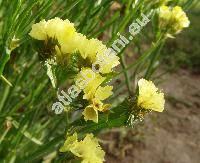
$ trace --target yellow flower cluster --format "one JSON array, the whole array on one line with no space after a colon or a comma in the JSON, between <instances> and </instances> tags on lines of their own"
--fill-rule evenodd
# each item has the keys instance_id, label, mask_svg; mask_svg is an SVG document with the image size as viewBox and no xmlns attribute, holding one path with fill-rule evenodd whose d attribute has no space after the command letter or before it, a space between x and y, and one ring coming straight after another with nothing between
<instances>
[{"instance_id":1,"label":"yellow flower cluster","mask_svg":"<svg viewBox=\"0 0 200 163\"><path fill-rule=\"evenodd\" d=\"M111 86L103 86L105 87L100 86L106 78L101 76L100 74L96 73L89 68L82 68L82 69L75 79L76 81L76 86L81 90L83 90L84 94L83 99L84 99L88 100L90 104L85 108L83 112L84 118L87 122L87 120L91 120L97 123L98 121L98 111L103 112L107 110L110 106L110 104L103 104L103 102L102 101L106 99L110 96L112 95L112 91L113 87Z\"/></svg>"},{"instance_id":2,"label":"yellow flower cluster","mask_svg":"<svg viewBox=\"0 0 200 163\"><path fill-rule=\"evenodd\" d=\"M159 17L161 21L161 25L167 27L171 29L171 31L170 31L172 34L180 32L183 28L189 27L190 22L186 14L182 9L181 7L177 6L173 7L175 8L171 8L165 5L160 7Z\"/></svg>"},{"instance_id":3,"label":"yellow flower cluster","mask_svg":"<svg viewBox=\"0 0 200 163\"><path fill-rule=\"evenodd\" d=\"M137 101L138 106L139 106L145 109L150 109L155 111L162 112L164 109L164 104L165 102L164 97L164 93L158 91L158 88L156 88L152 81L148 81L144 79L140 79L138 82L139 89L138 102Z\"/></svg>"},{"instance_id":4,"label":"yellow flower cluster","mask_svg":"<svg viewBox=\"0 0 200 163\"><path fill-rule=\"evenodd\" d=\"M60 148L60 152L65 152L69 151L73 153L76 156L82 159L82 163L102 163L104 160L105 153L100 146L98 142L97 138L94 137L93 134L87 134L85 138L81 141L78 141L77 137L77 133L76 133L72 136L68 137L63 146L63 147Z\"/></svg>"},{"instance_id":5,"label":"yellow flower cluster","mask_svg":"<svg viewBox=\"0 0 200 163\"><path fill-rule=\"evenodd\" d=\"M104 74L112 72L112 68L113 68L119 64L119 57L110 53L109 54L109 49L100 41L97 39L91 38L93 39L88 39L83 35L77 32L75 28L74 29L74 24L72 23L68 20L63 20L59 18L55 18L47 21L43 20L40 22L33 25L29 35L35 39L40 40L46 40L46 41L50 38L54 39L59 43L55 46L56 56L58 57L62 56L64 57L72 53L79 52L83 59L87 59L92 63L98 63L99 68L99 72Z\"/></svg>"},{"instance_id":6,"label":"yellow flower cluster","mask_svg":"<svg viewBox=\"0 0 200 163\"><path fill-rule=\"evenodd\" d=\"M43 20L40 22L33 25L30 34L29 32L30 36L38 40L48 41L48 39L52 39L57 41L55 48L55 53L57 58L61 58L61 61L66 56L72 53L79 52L83 59L87 59L91 63L91 67L96 69L87 68L82 68L80 72L77 76L75 80L76 86L81 90L83 90L84 94L83 99L89 100L89 105L84 109L83 113L85 121L91 120L97 123L98 121L98 111L105 112L110 106L110 104L103 104L103 100L107 99L108 97L112 95L113 86L108 86L103 87L99 85L101 85L106 78L100 75L112 72L112 69L119 64L119 57L118 57L100 41L97 39L91 38L93 39L88 39L83 35L77 32L75 28L74 29L74 24L69 22L69 20L63 20L59 18L55 18L47 21ZM100 73L97 73L97 68L98 69ZM92 67L94 63L95 67Z\"/></svg>"},{"instance_id":7,"label":"yellow flower cluster","mask_svg":"<svg viewBox=\"0 0 200 163\"><path fill-rule=\"evenodd\" d=\"M71 44L71 40L75 37L76 31L75 27L74 29L74 24L69 22L69 20L64 20L64 21L59 18L55 18L47 21L43 20L41 22L37 23L32 26L32 30L30 31L29 35L35 39L40 40L48 40L49 38L56 39L58 42L62 52L65 53L70 53L74 52L74 49L69 46L69 48L67 49L65 48L65 44Z\"/></svg>"}]
</instances>

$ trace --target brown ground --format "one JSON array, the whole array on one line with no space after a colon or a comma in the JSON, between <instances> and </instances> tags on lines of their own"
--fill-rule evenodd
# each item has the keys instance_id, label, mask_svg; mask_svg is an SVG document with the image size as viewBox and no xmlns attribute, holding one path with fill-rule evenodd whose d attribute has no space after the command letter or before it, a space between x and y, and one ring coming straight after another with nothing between
<instances>
[{"instance_id":1,"label":"brown ground","mask_svg":"<svg viewBox=\"0 0 200 163\"><path fill-rule=\"evenodd\" d=\"M164 113L152 113L147 116L142 124L138 124L134 129L128 131L128 129L120 129L120 131L114 131L111 133L106 133L103 137L105 141L104 146L107 150L106 163L176 163L200 163L200 75L193 75L187 71L181 70L175 73L166 75L164 78L164 82L160 86L168 96Z\"/></svg>"}]
</instances>

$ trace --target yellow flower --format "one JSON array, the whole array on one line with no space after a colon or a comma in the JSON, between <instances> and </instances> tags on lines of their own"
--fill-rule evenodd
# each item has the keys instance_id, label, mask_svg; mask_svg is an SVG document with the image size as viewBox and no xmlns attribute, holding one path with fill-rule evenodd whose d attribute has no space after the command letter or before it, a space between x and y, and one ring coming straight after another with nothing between
<instances>
[{"instance_id":1,"label":"yellow flower","mask_svg":"<svg viewBox=\"0 0 200 163\"><path fill-rule=\"evenodd\" d=\"M32 28L32 29L29 34L30 34L30 36L34 38L39 40L43 40L47 39L47 35L50 38L55 38L60 42L64 42L67 40L68 40L73 37L76 31L74 27L74 24L69 22L69 20L63 20L59 18L56 17L56 18L47 21L47 22L44 20L40 21L40 22L33 25Z\"/></svg>"},{"instance_id":2,"label":"yellow flower","mask_svg":"<svg viewBox=\"0 0 200 163\"><path fill-rule=\"evenodd\" d=\"M58 41L58 42L61 47L61 51L64 53L70 53L75 52L76 48L74 46L71 41L75 37L76 33L76 29L74 28L74 24L72 23L70 23L70 21L66 19L67 20L63 20L59 18L55 18L48 21L47 32L48 36L53 38L54 36Z\"/></svg>"},{"instance_id":3,"label":"yellow flower","mask_svg":"<svg viewBox=\"0 0 200 163\"><path fill-rule=\"evenodd\" d=\"M47 21L43 20L33 25L31 30L29 34L32 37L38 40L48 40L49 38L56 39L54 40L58 42L53 46L57 46L56 49L56 53L55 51L56 56L60 58L65 57L65 54L70 54L72 53L79 52L83 59L88 59L88 61L92 64L96 63L95 65L99 68L99 72L103 73L103 74L112 72L112 68L113 68L120 64L119 59L119 57L114 54L109 52L110 48L109 50L100 40L92 38L93 39L86 39L88 38L80 33L77 33L73 23L72 23L68 20L63 20L59 18L55 18Z\"/></svg>"},{"instance_id":4,"label":"yellow flower","mask_svg":"<svg viewBox=\"0 0 200 163\"><path fill-rule=\"evenodd\" d=\"M113 86L108 86L102 87L100 85L95 93L95 98L101 100L102 101L106 99L112 95L112 92Z\"/></svg>"},{"instance_id":5,"label":"yellow flower","mask_svg":"<svg viewBox=\"0 0 200 163\"><path fill-rule=\"evenodd\" d=\"M167 6L161 6L160 8L159 17L161 18L169 21L171 18L171 12L169 7Z\"/></svg>"},{"instance_id":6,"label":"yellow flower","mask_svg":"<svg viewBox=\"0 0 200 163\"><path fill-rule=\"evenodd\" d=\"M103 112L107 111L111 106L110 104L103 104L102 101L106 99L110 96L112 95L112 91L113 87L111 86L107 86L103 87L99 86L96 91L95 89L94 92L96 93L91 93L95 95L94 96L90 96L94 98L90 100L91 102L91 104L85 108L82 114L84 115L84 118L87 122L87 120L91 120L95 122L96 123L98 123L98 111Z\"/></svg>"},{"instance_id":7,"label":"yellow flower","mask_svg":"<svg viewBox=\"0 0 200 163\"><path fill-rule=\"evenodd\" d=\"M97 39L88 39L90 40L83 38L85 39L80 40L83 42L82 45L79 46L79 51L82 56L86 56L92 63L96 60L96 56L98 53L102 53L103 52L107 49L105 45L100 41Z\"/></svg>"},{"instance_id":8,"label":"yellow flower","mask_svg":"<svg viewBox=\"0 0 200 163\"><path fill-rule=\"evenodd\" d=\"M105 79L105 77L103 77L99 74L96 74L94 79L88 82L88 84L83 91L84 91L84 94L83 99L85 99L90 100L94 98L95 94L95 93L97 89L102 83Z\"/></svg>"},{"instance_id":9,"label":"yellow flower","mask_svg":"<svg viewBox=\"0 0 200 163\"><path fill-rule=\"evenodd\" d=\"M38 23L32 25L32 29L29 34L29 35L35 39L40 40L45 40L47 39L47 35L46 30L47 22L44 20L43 20Z\"/></svg>"},{"instance_id":10,"label":"yellow flower","mask_svg":"<svg viewBox=\"0 0 200 163\"><path fill-rule=\"evenodd\" d=\"M47 35L52 38L56 37L59 42L60 43L64 43L69 40L71 40L71 38L75 35L76 29L74 28L74 24L72 23L70 23L70 21L66 19L67 20L63 20L57 17L53 19L47 21L46 32L47 30Z\"/></svg>"},{"instance_id":11,"label":"yellow flower","mask_svg":"<svg viewBox=\"0 0 200 163\"><path fill-rule=\"evenodd\" d=\"M144 79L140 79L138 82L139 89L138 102L137 101L138 106L139 106L146 109L150 109L155 111L162 112L164 109L164 104L165 102L164 97L164 93L158 91L158 90L155 86L152 81L148 81Z\"/></svg>"},{"instance_id":12,"label":"yellow flower","mask_svg":"<svg viewBox=\"0 0 200 163\"><path fill-rule=\"evenodd\" d=\"M110 50L100 41L97 39L87 39L84 35L78 34L77 37L79 41L78 45L77 43L78 48L77 48L81 55L84 59L88 58L89 59L91 63L96 63L96 65L98 64L100 71L103 74L112 72L112 68L113 68L120 64L119 59L119 57L108 51ZM108 53L110 54L107 54Z\"/></svg>"},{"instance_id":13,"label":"yellow flower","mask_svg":"<svg viewBox=\"0 0 200 163\"><path fill-rule=\"evenodd\" d=\"M77 48L77 49L83 58L86 59L88 55L86 51L89 47L88 46L88 40L85 35L81 34L82 33L77 33L75 37L73 42L74 44Z\"/></svg>"},{"instance_id":14,"label":"yellow flower","mask_svg":"<svg viewBox=\"0 0 200 163\"><path fill-rule=\"evenodd\" d=\"M98 139L93 136L93 134L87 134L85 138L83 140L79 141L77 141L77 135L76 133L72 136L67 138L67 139L65 142L63 148L62 146L60 150L61 152L65 152L69 151L73 153L76 156L82 159L82 163L103 163L104 159L105 153L100 146L98 142Z\"/></svg>"},{"instance_id":15,"label":"yellow flower","mask_svg":"<svg viewBox=\"0 0 200 163\"><path fill-rule=\"evenodd\" d=\"M112 91L113 87L111 86L106 86L104 87L100 86L101 84L105 79L105 77L103 77L99 74L94 72L89 68L82 68L82 69L76 78L76 81L80 81L75 84L81 89L83 89L84 94L83 99L86 99L90 101L90 105L87 106L84 110L82 114L84 115L84 118L87 122L87 120L91 120L97 123L98 121L98 111L100 111L102 112L107 110L110 106L109 104L103 104L102 101L106 99L110 96L112 95Z\"/></svg>"},{"instance_id":16,"label":"yellow flower","mask_svg":"<svg viewBox=\"0 0 200 163\"><path fill-rule=\"evenodd\" d=\"M95 63L94 61L94 65L96 62L96 65L99 65L99 73L100 71L103 75L104 74L112 72L112 69L118 65L120 64L119 59L119 57L113 53L110 49L107 49L107 50L101 53L97 53L97 57Z\"/></svg>"},{"instance_id":17,"label":"yellow flower","mask_svg":"<svg viewBox=\"0 0 200 163\"><path fill-rule=\"evenodd\" d=\"M100 85L105 79L105 77L102 77L100 74L96 73L89 68L82 68L80 72L77 76L75 80L81 82L76 82L76 85L81 89L83 89L84 94L83 98L89 100L93 99L96 91L97 89Z\"/></svg>"},{"instance_id":18,"label":"yellow flower","mask_svg":"<svg viewBox=\"0 0 200 163\"><path fill-rule=\"evenodd\" d=\"M98 123L98 110L94 109L93 105L88 105L90 106L87 106L84 110L82 114L83 114L85 121L90 120L91 120L96 123Z\"/></svg>"},{"instance_id":19,"label":"yellow flower","mask_svg":"<svg viewBox=\"0 0 200 163\"><path fill-rule=\"evenodd\" d=\"M185 13L182 9L181 7L177 6L175 7L174 7L172 11L173 19L175 19L176 23L177 21L177 26L175 28L178 30L180 30L184 28L189 27L190 21L189 22L188 18Z\"/></svg>"},{"instance_id":20,"label":"yellow flower","mask_svg":"<svg viewBox=\"0 0 200 163\"><path fill-rule=\"evenodd\" d=\"M105 79L105 77L103 77L99 74L92 71L92 69L88 68L82 68L80 72L77 76L75 80L76 80L76 86L83 90L84 93L83 98L89 100L90 104L84 110L82 114L84 115L84 118L87 122L87 120L91 120L97 123L98 121L98 111L104 112L110 108L110 105L108 104L103 105L102 101L106 99L110 96L112 95L112 91L113 87L111 86L106 86L104 87L100 86Z\"/></svg>"},{"instance_id":21,"label":"yellow flower","mask_svg":"<svg viewBox=\"0 0 200 163\"><path fill-rule=\"evenodd\" d=\"M177 6L173 8L171 8L167 6L161 6L160 9L159 15L161 22L161 26L164 26L172 29L171 30L170 32L173 34L173 33L177 33L181 31L184 28L188 27L190 23L190 22L184 11L183 11L181 7Z\"/></svg>"},{"instance_id":22,"label":"yellow flower","mask_svg":"<svg viewBox=\"0 0 200 163\"><path fill-rule=\"evenodd\" d=\"M72 134L74 135L68 137L66 141L64 143L63 147L61 147L59 151L61 152L65 152L70 151L70 150L74 145L74 144L78 142L77 137L77 133Z\"/></svg>"},{"instance_id":23,"label":"yellow flower","mask_svg":"<svg viewBox=\"0 0 200 163\"><path fill-rule=\"evenodd\" d=\"M111 106L111 104L103 104L99 99L95 99L95 97L92 101L92 104L91 104L85 108L82 114L84 115L84 118L87 122L87 120L91 120L95 122L96 123L98 123L98 111L103 112L107 111Z\"/></svg>"},{"instance_id":24,"label":"yellow flower","mask_svg":"<svg viewBox=\"0 0 200 163\"><path fill-rule=\"evenodd\" d=\"M75 52L76 49L74 45L71 41L75 38L76 32L76 28L75 30L74 25L72 22L71 24L69 20L63 20L57 17L53 19L47 21L43 20L41 22L37 23L32 26L32 29L29 34L32 37L38 40L47 40L48 38L52 38L56 39L61 47L61 51L64 53L70 53Z\"/></svg>"}]
</instances>

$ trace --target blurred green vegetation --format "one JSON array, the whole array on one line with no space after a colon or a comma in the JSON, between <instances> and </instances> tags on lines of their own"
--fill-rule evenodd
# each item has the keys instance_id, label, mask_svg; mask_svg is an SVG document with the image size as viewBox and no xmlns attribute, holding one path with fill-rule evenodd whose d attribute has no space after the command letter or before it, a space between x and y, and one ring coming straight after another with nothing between
<instances>
[{"instance_id":1,"label":"blurred green vegetation","mask_svg":"<svg viewBox=\"0 0 200 163\"><path fill-rule=\"evenodd\" d=\"M166 44L164 49L161 51L164 53L163 56L164 61L166 64L166 68L170 70L171 71L177 70L181 68L187 69L195 73L200 73L200 31L199 33L200 27L200 23L199 19L200 11L200 5L195 6L195 7L188 11L188 16L190 20L190 27L186 30L181 32L180 36L179 34L175 39L169 39Z\"/></svg>"}]
</instances>

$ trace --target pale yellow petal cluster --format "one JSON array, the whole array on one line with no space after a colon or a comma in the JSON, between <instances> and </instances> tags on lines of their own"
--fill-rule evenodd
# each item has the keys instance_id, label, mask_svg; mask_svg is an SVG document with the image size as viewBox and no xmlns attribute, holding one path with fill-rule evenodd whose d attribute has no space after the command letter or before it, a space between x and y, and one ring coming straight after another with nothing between
<instances>
[{"instance_id":1,"label":"pale yellow petal cluster","mask_svg":"<svg viewBox=\"0 0 200 163\"><path fill-rule=\"evenodd\" d=\"M82 55L86 56L93 62L95 62L96 58L96 55L99 53L104 53L104 52L107 48L102 42L97 39L93 39L94 38L90 39L86 39L85 44L85 46L80 47L80 49L79 50Z\"/></svg>"},{"instance_id":2,"label":"pale yellow petal cluster","mask_svg":"<svg viewBox=\"0 0 200 163\"><path fill-rule=\"evenodd\" d=\"M112 72L112 69L118 65L120 64L119 59L119 57L112 53L109 53L109 49L100 41L97 39L91 38L93 39L87 39L84 35L80 34L78 34L79 39L81 43L80 43L76 46L79 48L77 48L81 55L84 59L87 58L89 59L91 63L97 63L99 66L99 73L100 71L103 75L104 74Z\"/></svg>"},{"instance_id":3,"label":"pale yellow petal cluster","mask_svg":"<svg viewBox=\"0 0 200 163\"><path fill-rule=\"evenodd\" d=\"M96 60L98 61L94 62L98 64L100 68L99 69L100 72L103 73L103 74L112 72L112 69L118 65L120 64L119 59L120 58L109 49L106 49L106 50L100 53L99 51L97 54L97 58Z\"/></svg>"},{"instance_id":4,"label":"pale yellow petal cluster","mask_svg":"<svg viewBox=\"0 0 200 163\"><path fill-rule=\"evenodd\" d=\"M56 48L56 55L60 53L58 53L58 46L60 52L66 54L70 54L75 52L79 52L83 59L87 59L89 60L91 64L95 62L97 62L100 67L100 72L104 74L112 72L112 69L118 65L119 65L119 57L115 55L107 55L108 48L102 43L102 41L93 38L89 39L84 35L75 31L77 30L74 28L74 24L72 23L68 20L63 20L59 18L55 18L47 21L43 20L33 25L29 35L35 39L40 40L47 40L51 38L56 40L58 43ZM100 61L98 59L103 57L106 60Z\"/></svg>"},{"instance_id":5,"label":"pale yellow petal cluster","mask_svg":"<svg viewBox=\"0 0 200 163\"><path fill-rule=\"evenodd\" d=\"M65 152L69 151L71 152L76 156L82 159L81 163L103 163L104 159L105 153L100 146L98 142L98 139L93 136L93 134L87 134L85 138L83 140L79 141L77 139L77 135L76 133L72 136L68 137L63 146L62 148L61 146L60 152Z\"/></svg>"},{"instance_id":6,"label":"pale yellow petal cluster","mask_svg":"<svg viewBox=\"0 0 200 163\"><path fill-rule=\"evenodd\" d=\"M171 12L169 7L167 6L161 6L160 8L159 17L165 20L168 20L168 22L171 18Z\"/></svg>"},{"instance_id":7,"label":"pale yellow petal cluster","mask_svg":"<svg viewBox=\"0 0 200 163\"><path fill-rule=\"evenodd\" d=\"M83 114L85 121L90 120L91 120L96 123L98 123L98 110L94 109L95 108L91 105L87 106L84 110L82 114Z\"/></svg>"},{"instance_id":8,"label":"pale yellow petal cluster","mask_svg":"<svg viewBox=\"0 0 200 163\"><path fill-rule=\"evenodd\" d=\"M99 74L94 72L91 68L82 68L78 75L77 76L75 80L79 82L76 82L76 85L81 89L83 89L84 94L83 99L85 99L90 100L94 98L94 93L95 95L96 90L99 86L105 79L105 77L103 77Z\"/></svg>"},{"instance_id":9,"label":"pale yellow petal cluster","mask_svg":"<svg viewBox=\"0 0 200 163\"><path fill-rule=\"evenodd\" d=\"M181 30L183 28L189 27L190 22L186 14L182 9L181 7L177 6L173 8L172 13L173 17L177 22L177 26L176 28Z\"/></svg>"},{"instance_id":10,"label":"pale yellow petal cluster","mask_svg":"<svg viewBox=\"0 0 200 163\"><path fill-rule=\"evenodd\" d=\"M161 22L162 26L165 26L172 29L172 35L173 33L177 33L179 32L184 28L189 27L190 22L186 14L182 9L181 7L177 6L176 6L173 8L171 8L167 6L161 6L160 9L159 15Z\"/></svg>"},{"instance_id":11,"label":"pale yellow petal cluster","mask_svg":"<svg viewBox=\"0 0 200 163\"><path fill-rule=\"evenodd\" d=\"M105 87L99 86L104 82L105 78L106 77L102 77L99 73L96 73L89 68L82 68L82 69L78 75L77 76L75 80L80 82L76 82L76 86L83 90L84 93L83 98L88 100L90 104L85 108L83 112L84 118L87 122L87 120L91 120L97 123L98 121L98 111L104 112L110 108L110 105L108 104L103 104L103 102L102 101L106 99L112 95L112 91L113 87L111 86L103 86Z\"/></svg>"},{"instance_id":12,"label":"pale yellow petal cluster","mask_svg":"<svg viewBox=\"0 0 200 163\"><path fill-rule=\"evenodd\" d=\"M158 91L158 87L157 89L155 85L154 85L152 81L148 81L144 79L140 79L138 82L139 90L138 100L137 102L138 106L139 106L145 109L150 109L155 111L162 112L164 109L164 104L165 102L164 97L164 93Z\"/></svg>"},{"instance_id":13,"label":"pale yellow petal cluster","mask_svg":"<svg viewBox=\"0 0 200 163\"><path fill-rule=\"evenodd\" d=\"M112 95L112 91L113 87L111 86L107 86L103 87L99 86L99 87L95 93L95 98L99 99L100 100L104 100L108 98L108 97Z\"/></svg>"},{"instance_id":14,"label":"pale yellow petal cluster","mask_svg":"<svg viewBox=\"0 0 200 163\"><path fill-rule=\"evenodd\" d=\"M75 36L76 34L76 29L74 28L74 24L72 23L68 20L63 20L57 17L53 19L47 21L43 20L41 22L37 23L32 26L32 30L30 31L29 35L35 39L40 40L44 40L53 39L57 40L59 45L61 48L62 53L70 53L75 52L76 49L74 48L72 43L71 42ZM67 46L67 47L65 46L66 44Z\"/></svg>"},{"instance_id":15,"label":"pale yellow petal cluster","mask_svg":"<svg viewBox=\"0 0 200 163\"><path fill-rule=\"evenodd\" d=\"M40 40L46 40L47 38L47 33L46 29L47 23L45 20L43 20L38 23L32 25L32 29L29 34L29 35L35 39Z\"/></svg>"},{"instance_id":16,"label":"pale yellow petal cluster","mask_svg":"<svg viewBox=\"0 0 200 163\"><path fill-rule=\"evenodd\" d=\"M100 85L105 79L105 77L102 77L100 74L96 73L95 74L95 78L93 80L89 81L87 86L85 87L83 91L84 91L84 97L82 98L89 100L93 99L95 96L94 96L97 89Z\"/></svg>"},{"instance_id":17,"label":"pale yellow petal cluster","mask_svg":"<svg viewBox=\"0 0 200 163\"><path fill-rule=\"evenodd\" d=\"M98 111L104 112L110 108L110 104L103 104L103 101L107 99L108 97L112 95L112 91L113 87L111 86L106 86L102 87L101 84L107 79L101 75L104 74L111 73L113 70L113 68L120 64L118 56L112 51L103 44L102 41L93 38L89 39L84 35L80 33L76 32L76 30L73 23L68 20L63 20L59 18L55 18L47 21L43 20L40 22L33 25L30 33L30 36L38 40L45 40L46 42L50 39L54 40L54 44L55 44L53 48L55 52L56 57L56 61L63 65L69 59L68 54L76 52L80 53L80 55L89 66L91 65L91 68L85 68L83 67L75 79L76 85L84 93L83 98L89 101L89 105L84 109L83 113L85 120L93 120L94 122L98 122ZM98 72L92 69L95 63L95 68L98 68Z\"/></svg>"}]
</instances>

